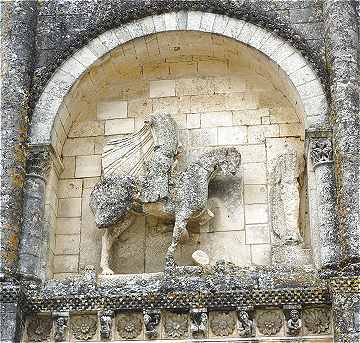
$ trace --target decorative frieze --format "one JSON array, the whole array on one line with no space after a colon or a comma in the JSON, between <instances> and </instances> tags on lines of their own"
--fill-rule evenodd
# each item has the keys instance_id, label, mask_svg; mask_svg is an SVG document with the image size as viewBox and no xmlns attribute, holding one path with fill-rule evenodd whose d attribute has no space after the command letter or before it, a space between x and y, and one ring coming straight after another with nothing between
<instances>
[{"instance_id":1,"label":"decorative frieze","mask_svg":"<svg viewBox=\"0 0 360 343\"><path fill-rule=\"evenodd\" d=\"M117 316L116 324L116 328L119 336L123 339L134 339L141 335L143 322L142 321L142 315L139 313L122 313Z\"/></svg>"},{"instance_id":2,"label":"decorative frieze","mask_svg":"<svg viewBox=\"0 0 360 343\"><path fill-rule=\"evenodd\" d=\"M189 329L188 316L186 313L167 313L165 320L164 327L164 331L166 338L174 338L178 339L187 338Z\"/></svg>"},{"instance_id":3,"label":"decorative frieze","mask_svg":"<svg viewBox=\"0 0 360 343\"><path fill-rule=\"evenodd\" d=\"M283 321L282 316L280 311L276 310L263 310L258 313L256 319L257 327L259 331L262 335L269 336L273 336L279 334L280 331L283 325Z\"/></svg>"},{"instance_id":4,"label":"decorative frieze","mask_svg":"<svg viewBox=\"0 0 360 343\"><path fill-rule=\"evenodd\" d=\"M91 340L95 335L97 331L98 321L97 322L97 317L93 315L84 315L82 316L78 316L71 318L71 327L74 338L80 340Z\"/></svg>"},{"instance_id":5,"label":"decorative frieze","mask_svg":"<svg viewBox=\"0 0 360 343\"><path fill-rule=\"evenodd\" d=\"M216 336L228 336L232 335L235 329L236 324L233 312L222 312L218 311L220 312L213 312L211 318L210 322L210 326L212 333Z\"/></svg>"},{"instance_id":6,"label":"decorative frieze","mask_svg":"<svg viewBox=\"0 0 360 343\"><path fill-rule=\"evenodd\" d=\"M33 316L28 322L27 329L27 333L28 341L39 342L44 341L48 341L50 338L52 326L52 321L50 317L37 316Z\"/></svg>"},{"instance_id":7,"label":"decorative frieze","mask_svg":"<svg viewBox=\"0 0 360 343\"><path fill-rule=\"evenodd\" d=\"M160 312L160 310L144 310L144 319L143 317L145 328L145 336L149 339L153 339L158 337L159 335L159 326L161 317Z\"/></svg>"}]
</instances>

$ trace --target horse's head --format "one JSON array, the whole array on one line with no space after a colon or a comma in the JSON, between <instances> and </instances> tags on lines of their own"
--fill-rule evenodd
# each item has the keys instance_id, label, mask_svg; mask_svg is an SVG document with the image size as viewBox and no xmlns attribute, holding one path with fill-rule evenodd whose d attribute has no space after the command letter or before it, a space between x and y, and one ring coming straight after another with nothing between
<instances>
[{"instance_id":1,"label":"horse's head","mask_svg":"<svg viewBox=\"0 0 360 343\"><path fill-rule=\"evenodd\" d=\"M241 155L239 151L235 148L231 147L229 148L225 148L221 149L222 151L221 162L219 165L220 171L221 169L222 174L226 175L235 176L237 173L240 167L241 163Z\"/></svg>"}]
</instances>

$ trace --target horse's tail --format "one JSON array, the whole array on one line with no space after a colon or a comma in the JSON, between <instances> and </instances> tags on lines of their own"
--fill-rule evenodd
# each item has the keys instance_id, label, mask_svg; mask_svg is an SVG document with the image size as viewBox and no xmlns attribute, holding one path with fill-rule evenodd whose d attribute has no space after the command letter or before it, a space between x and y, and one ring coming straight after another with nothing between
<instances>
[{"instance_id":1,"label":"horse's tail","mask_svg":"<svg viewBox=\"0 0 360 343\"><path fill-rule=\"evenodd\" d=\"M136 188L135 180L132 178L124 176L114 176L110 177L105 177L95 185L93 191L91 192L89 204L92 211L95 217L95 222L98 228L106 228L122 220L129 211L132 205Z\"/></svg>"}]
</instances>

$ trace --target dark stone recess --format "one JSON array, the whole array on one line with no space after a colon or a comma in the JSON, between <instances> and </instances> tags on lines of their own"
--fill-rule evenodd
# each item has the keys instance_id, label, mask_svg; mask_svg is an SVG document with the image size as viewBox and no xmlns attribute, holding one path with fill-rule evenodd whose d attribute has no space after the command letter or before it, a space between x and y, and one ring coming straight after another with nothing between
<instances>
[{"instance_id":1,"label":"dark stone recess","mask_svg":"<svg viewBox=\"0 0 360 343\"><path fill-rule=\"evenodd\" d=\"M275 33L287 41L301 52L317 71L321 80L326 83L327 77L322 55L323 40L320 34L322 30L321 13L322 13L321 2L316 0L310 1L282 1L276 2L269 0L252 1L248 0L237 1L233 0L127 0L120 1L112 0L92 1L45 1L40 3L37 33L37 62L34 80L34 91L33 104L40 95L46 83L59 65L89 41L104 32L125 23L151 15L183 10L194 10L217 13L245 20L269 30ZM308 44L308 39L317 41L317 49L313 49L314 43Z\"/></svg>"}]
</instances>

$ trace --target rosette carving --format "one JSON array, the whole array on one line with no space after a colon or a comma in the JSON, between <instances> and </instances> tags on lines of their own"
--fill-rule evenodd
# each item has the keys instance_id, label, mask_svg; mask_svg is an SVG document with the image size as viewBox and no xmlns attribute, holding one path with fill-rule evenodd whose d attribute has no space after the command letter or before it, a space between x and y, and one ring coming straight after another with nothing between
<instances>
[{"instance_id":1,"label":"rosette carving","mask_svg":"<svg viewBox=\"0 0 360 343\"><path fill-rule=\"evenodd\" d=\"M95 316L91 316L87 315L89 316L84 316L74 317L71 322L71 326L73 334L73 335L76 339L83 340L89 340L93 338L93 337L96 333L97 329L97 317Z\"/></svg>"},{"instance_id":2,"label":"rosette carving","mask_svg":"<svg viewBox=\"0 0 360 343\"><path fill-rule=\"evenodd\" d=\"M236 322L234 316L229 312L214 312L212 318L210 322L210 326L213 333L217 336L227 336L231 335L234 331L236 324Z\"/></svg>"},{"instance_id":3,"label":"rosette carving","mask_svg":"<svg viewBox=\"0 0 360 343\"><path fill-rule=\"evenodd\" d=\"M38 342L43 341L47 341L50 337L52 326L52 322L51 318L44 318L39 316L35 316L30 319L28 323L27 330L28 340L31 341Z\"/></svg>"},{"instance_id":4,"label":"rosette carving","mask_svg":"<svg viewBox=\"0 0 360 343\"><path fill-rule=\"evenodd\" d=\"M261 311L257 317L257 326L261 334L265 335L266 336L271 336L275 335L281 330L283 323L282 317L280 313L276 311Z\"/></svg>"},{"instance_id":5,"label":"rosette carving","mask_svg":"<svg viewBox=\"0 0 360 343\"><path fill-rule=\"evenodd\" d=\"M141 314L135 313L125 313L118 316L116 325L118 333L121 338L129 339L133 339L137 337L141 334L142 328L142 323Z\"/></svg>"},{"instance_id":6,"label":"rosette carving","mask_svg":"<svg viewBox=\"0 0 360 343\"><path fill-rule=\"evenodd\" d=\"M165 331L166 335L167 336L171 338L183 338L187 336L188 330L188 316L185 314L169 313L166 318L164 326Z\"/></svg>"},{"instance_id":7,"label":"rosette carving","mask_svg":"<svg viewBox=\"0 0 360 343\"><path fill-rule=\"evenodd\" d=\"M311 308L313 309L308 309L304 310L304 314L303 318L304 324L308 331L312 334L324 334L329 332L330 324L330 319L329 310L324 308Z\"/></svg>"}]
</instances>

